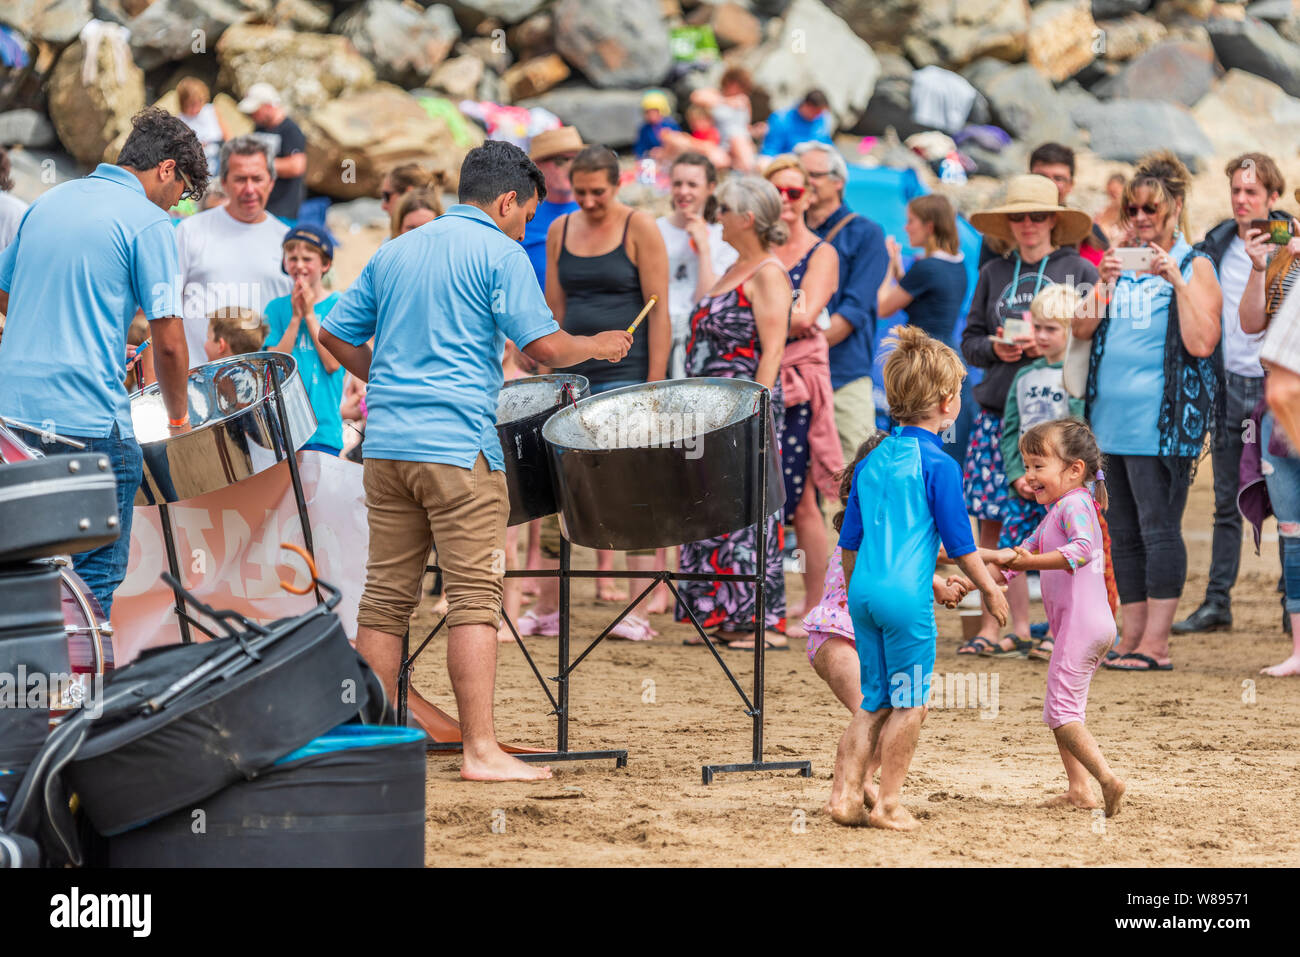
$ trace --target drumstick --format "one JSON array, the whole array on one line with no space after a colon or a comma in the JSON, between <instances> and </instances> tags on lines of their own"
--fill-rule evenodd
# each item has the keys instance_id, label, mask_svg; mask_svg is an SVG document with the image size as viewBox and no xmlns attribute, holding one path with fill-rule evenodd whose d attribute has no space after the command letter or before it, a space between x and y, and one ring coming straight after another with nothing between
<instances>
[{"instance_id":1,"label":"drumstick","mask_svg":"<svg viewBox=\"0 0 1300 957\"><path fill-rule=\"evenodd\" d=\"M629 334L633 334L644 318L657 302L657 295L652 295L646 303L641 311L626 330Z\"/></svg>"}]
</instances>

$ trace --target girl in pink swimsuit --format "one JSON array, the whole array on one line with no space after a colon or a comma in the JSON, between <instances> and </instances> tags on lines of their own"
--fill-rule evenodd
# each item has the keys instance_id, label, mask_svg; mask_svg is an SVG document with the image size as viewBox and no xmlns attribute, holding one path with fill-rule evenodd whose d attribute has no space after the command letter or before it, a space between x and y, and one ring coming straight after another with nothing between
<instances>
[{"instance_id":1,"label":"girl in pink swimsuit","mask_svg":"<svg viewBox=\"0 0 1300 957\"><path fill-rule=\"evenodd\" d=\"M1047 804L1097 808L1088 779L1094 776L1102 787L1106 817L1117 814L1126 785L1112 773L1084 722L1090 681L1116 639L1116 625L1109 605L1105 575L1105 551L1098 508L1105 510L1107 500L1101 454L1089 426L1077 419L1062 419L1035 425L1019 439L1028 482L1039 503L1050 507L1047 515L1032 535L1021 546L999 550L996 562L1008 570L1008 579L1019 571L1040 571L1042 598L1055 642L1050 659L1043 717L1055 736L1068 779L1068 790ZM1086 485L1095 482L1091 494Z\"/></svg>"}]
</instances>

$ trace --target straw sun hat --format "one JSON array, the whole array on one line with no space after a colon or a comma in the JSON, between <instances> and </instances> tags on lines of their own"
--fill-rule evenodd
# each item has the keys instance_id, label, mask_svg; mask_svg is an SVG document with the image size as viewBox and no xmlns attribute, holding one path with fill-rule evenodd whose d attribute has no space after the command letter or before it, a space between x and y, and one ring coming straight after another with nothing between
<instances>
[{"instance_id":1,"label":"straw sun hat","mask_svg":"<svg viewBox=\"0 0 1300 957\"><path fill-rule=\"evenodd\" d=\"M1087 213L1059 205L1059 192L1054 182L1046 177L1035 174L1026 174L1015 177L1009 182L1003 205L974 214L970 219L971 225L983 235L1015 243L1007 215L1015 213L1047 212L1056 214L1057 220L1052 235L1052 242L1058 246L1079 244L1090 233L1093 221Z\"/></svg>"}]
</instances>

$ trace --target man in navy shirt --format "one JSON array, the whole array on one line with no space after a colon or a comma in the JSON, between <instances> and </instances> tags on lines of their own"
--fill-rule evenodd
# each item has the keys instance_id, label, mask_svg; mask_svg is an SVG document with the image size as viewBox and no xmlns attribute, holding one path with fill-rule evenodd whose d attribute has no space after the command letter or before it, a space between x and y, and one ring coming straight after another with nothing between
<instances>
[{"instance_id":1,"label":"man in navy shirt","mask_svg":"<svg viewBox=\"0 0 1300 957\"><path fill-rule=\"evenodd\" d=\"M462 777L472 780L531 780L550 777L549 769L528 765L505 753L495 741L493 697L508 502L502 449L494 424L503 377L501 353L507 336L534 361L560 368L593 358L620 361L633 340L625 330L611 330L589 337L569 336L555 322L520 244L526 224L547 194L542 174L520 149L502 141L490 141L468 153L459 174L459 203L432 222L381 246L323 323L319 341L358 379L368 383L364 481L370 534L366 582L358 613L357 647L394 698L401 658L401 638L417 605L430 548L436 547L449 601L448 669L459 710L464 746Z\"/></svg>"},{"instance_id":2,"label":"man in navy shirt","mask_svg":"<svg viewBox=\"0 0 1300 957\"><path fill-rule=\"evenodd\" d=\"M194 133L181 120L157 108L137 113L116 165L101 163L89 176L56 186L34 202L23 217L15 240L0 255L0 312L8 316L0 362L0 415L31 429L17 429L20 438L50 455L80 451L56 440L55 434L72 438L108 458L117 481L117 541L74 556L74 566L107 613L127 570L134 498L142 477L142 453L136 440L125 385L126 332L139 309L149 321L155 370L173 433L189 430L186 384L189 365L181 308L181 293L175 234L166 211L187 197L201 200L209 178L206 156Z\"/></svg>"},{"instance_id":3,"label":"man in navy shirt","mask_svg":"<svg viewBox=\"0 0 1300 957\"><path fill-rule=\"evenodd\" d=\"M808 226L839 253L839 286L828 304L831 324L825 335L830 348L830 366L836 422L846 462L854 459L858 447L875 429L872 369L876 328L877 295L889 263L883 230L877 223L848 209L842 199L848 171L844 160L835 148L821 143L802 143L795 150L809 175L815 197L806 214Z\"/></svg>"}]
</instances>

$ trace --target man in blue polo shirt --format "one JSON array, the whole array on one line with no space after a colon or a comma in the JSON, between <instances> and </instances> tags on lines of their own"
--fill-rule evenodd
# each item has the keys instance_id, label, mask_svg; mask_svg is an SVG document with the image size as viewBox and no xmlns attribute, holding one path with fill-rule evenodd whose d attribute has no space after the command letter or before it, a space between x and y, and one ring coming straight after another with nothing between
<instances>
[{"instance_id":1,"label":"man in blue polo shirt","mask_svg":"<svg viewBox=\"0 0 1300 957\"><path fill-rule=\"evenodd\" d=\"M74 566L108 614L127 567L134 496L141 480L142 456L135 438L125 385L127 331L138 309L150 320L154 366L173 432L188 430L186 387L188 354L181 315L181 292L174 231L166 211L187 197L201 199L209 179L206 157L194 133L179 119L159 109L148 109L133 117L133 128L115 164L101 164L87 177L58 185L36 200L24 216L14 242L0 254L0 309L7 317L0 357L0 416L28 427L18 430L21 438L51 455L77 452L52 436L68 436L109 457L117 480L119 538L114 543L74 556Z\"/></svg>"},{"instance_id":2,"label":"man in blue polo shirt","mask_svg":"<svg viewBox=\"0 0 1300 957\"><path fill-rule=\"evenodd\" d=\"M826 95L820 89L811 89L799 103L784 111L774 113L767 119L768 126L761 150L762 157L769 159L793 151L797 145L807 142L833 143L832 134L832 120Z\"/></svg>"},{"instance_id":3,"label":"man in blue polo shirt","mask_svg":"<svg viewBox=\"0 0 1300 957\"><path fill-rule=\"evenodd\" d=\"M795 149L812 183L814 198L805 216L808 226L839 253L839 285L828 305L832 323L825 336L830 347L830 370L834 395L834 413L846 461L852 461L860 444L875 430L874 384L871 377L876 330L878 290L888 267L889 259L882 228L864 215L852 212L842 200L848 171L844 159L834 147L819 143L800 143Z\"/></svg>"},{"instance_id":4,"label":"man in blue polo shirt","mask_svg":"<svg viewBox=\"0 0 1300 957\"><path fill-rule=\"evenodd\" d=\"M322 324L321 341L353 375L368 383L364 475L370 536L366 583L358 614L357 647L395 698L402 637L419 600L421 583L431 546L436 547L449 601L448 669L457 701L464 745L462 777L472 780L531 780L550 777L550 770L525 764L502 751L494 735L492 707L508 501L501 445L495 427L496 407L503 380L501 357L506 337L537 362L559 368L592 358L619 362L627 353L632 337L620 329L588 337L569 337L555 323L521 244L526 224L547 194L542 173L517 146L490 140L468 154L460 171L459 202L434 222L384 244Z\"/></svg>"}]
</instances>

